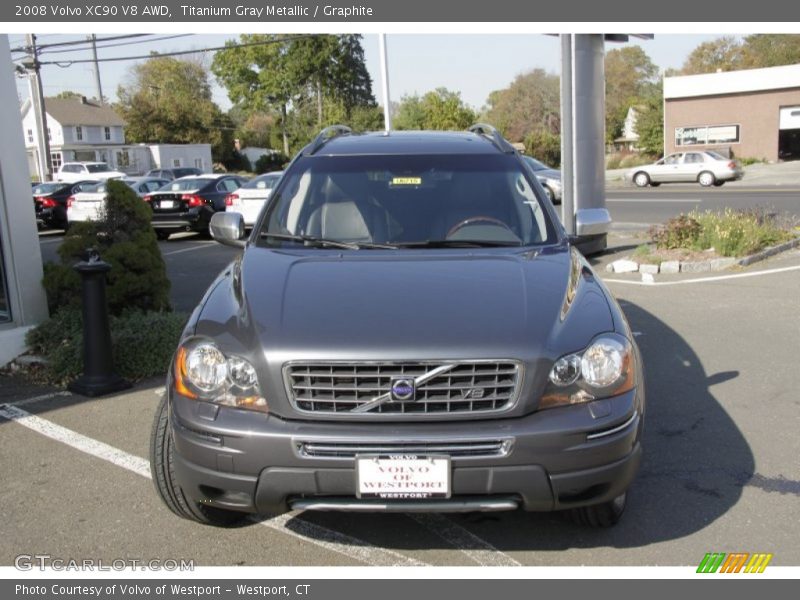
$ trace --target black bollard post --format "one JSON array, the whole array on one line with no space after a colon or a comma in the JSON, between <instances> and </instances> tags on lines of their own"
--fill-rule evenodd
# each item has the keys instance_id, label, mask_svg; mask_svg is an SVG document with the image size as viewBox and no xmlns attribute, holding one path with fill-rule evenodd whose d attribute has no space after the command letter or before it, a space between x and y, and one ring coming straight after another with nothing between
<instances>
[{"instance_id":1,"label":"black bollard post","mask_svg":"<svg viewBox=\"0 0 800 600\"><path fill-rule=\"evenodd\" d=\"M95 249L87 249L86 259L74 267L81 277L82 283L83 347L84 369L83 375L68 385L69 390L80 395L92 397L100 396L130 388L131 384L115 373L113 365L112 350L105 291L106 274L112 267L101 260Z\"/></svg>"}]
</instances>

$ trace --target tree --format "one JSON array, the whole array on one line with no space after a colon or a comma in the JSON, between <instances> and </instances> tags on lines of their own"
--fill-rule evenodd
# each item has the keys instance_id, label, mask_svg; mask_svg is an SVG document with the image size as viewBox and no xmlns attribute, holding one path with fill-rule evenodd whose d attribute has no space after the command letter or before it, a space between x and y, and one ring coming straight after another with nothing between
<instances>
[{"instance_id":1,"label":"tree","mask_svg":"<svg viewBox=\"0 0 800 600\"><path fill-rule=\"evenodd\" d=\"M663 104L661 90L659 85L658 92L653 94L648 97L639 105L640 109L638 112L636 122L636 131L639 135L638 146L641 151L650 154L660 156L663 152L664 143L663 120Z\"/></svg>"},{"instance_id":2,"label":"tree","mask_svg":"<svg viewBox=\"0 0 800 600\"><path fill-rule=\"evenodd\" d=\"M684 63L680 74L685 75L711 73L721 70L723 71L734 70L741 67L743 56L743 46L734 36L723 36L723 37L700 44L689 54Z\"/></svg>"},{"instance_id":3,"label":"tree","mask_svg":"<svg viewBox=\"0 0 800 600\"><path fill-rule=\"evenodd\" d=\"M105 213L100 221L75 223L68 231L58 251L60 264L46 263L44 270L44 283L51 312L80 305L80 280L73 268L74 263L82 258L86 248L95 248L103 259L112 266L107 278L107 298L110 314L118 315L127 310L159 311L170 310L169 294L170 283L151 223L151 210L131 188L121 182L109 181Z\"/></svg>"},{"instance_id":4,"label":"tree","mask_svg":"<svg viewBox=\"0 0 800 600\"><path fill-rule=\"evenodd\" d=\"M227 89L229 98L247 112L261 111L273 114L281 133L283 152L288 155L292 144L307 142L308 131L315 122L317 131L326 121L325 110L326 100L340 101L348 117L356 106L375 106L371 83L365 64L360 35L313 35L290 39L274 35L254 34L241 36L238 42L233 40L226 42L227 48L216 53L212 65L212 70L222 85ZM308 115L311 110L315 120L308 122Z\"/></svg>"},{"instance_id":5,"label":"tree","mask_svg":"<svg viewBox=\"0 0 800 600\"><path fill-rule=\"evenodd\" d=\"M742 68L762 68L800 63L800 35L794 34L754 34L746 37L743 44L741 64Z\"/></svg>"},{"instance_id":6,"label":"tree","mask_svg":"<svg viewBox=\"0 0 800 600\"><path fill-rule=\"evenodd\" d=\"M129 142L172 143L211 143L214 160L224 160L232 149L233 125L212 100L211 87L206 70L199 62L155 55L144 62L134 65L129 71L127 84L119 86L117 93L120 103L115 107L126 122L126 136Z\"/></svg>"},{"instance_id":7,"label":"tree","mask_svg":"<svg viewBox=\"0 0 800 600\"><path fill-rule=\"evenodd\" d=\"M516 142L524 140L532 132L546 132L553 135L560 135L560 79L558 75L548 73L542 69L536 69L530 72L517 76L508 88L491 92L487 101L486 120L495 126L509 139Z\"/></svg>"},{"instance_id":8,"label":"tree","mask_svg":"<svg viewBox=\"0 0 800 600\"><path fill-rule=\"evenodd\" d=\"M61 99L70 99L74 98L78 99L82 97L82 94L70 90L66 90L57 94L54 98Z\"/></svg>"},{"instance_id":9,"label":"tree","mask_svg":"<svg viewBox=\"0 0 800 600\"><path fill-rule=\"evenodd\" d=\"M658 68L640 46L626 46L613 49L607 52L605 58L606 105L606 139L610 143L619 136L622 130L627 112L629 107L638 104L640 100L652 94L657 81Z\"/></svg>"},{"instance_id":10,"label":"tree","mask_svg":"<svg viewBox=\"0 0 800 600\"><path fill-rule=\"evenodd\" d=\"M399 130L460 130L465 129L476 122L476 113L464 103L459 92L450 91L445 88L438 88L421 97L417 95L404 97L398 105L394 120L394 126Z\"/></svg>"}]
</instances>

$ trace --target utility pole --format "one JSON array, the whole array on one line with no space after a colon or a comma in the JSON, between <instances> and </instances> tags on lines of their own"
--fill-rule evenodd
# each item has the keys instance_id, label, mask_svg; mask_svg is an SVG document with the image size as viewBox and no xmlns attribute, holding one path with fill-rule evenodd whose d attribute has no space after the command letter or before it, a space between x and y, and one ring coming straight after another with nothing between
<instances>
[{"instance_id":1,"label":"utility pole","mask_svg":"<svg viewBox=\"0 0 800 600\"><path fill-rule=\"evenodd\" d=\"M92 34L88 37L91 41L93 64L93 68L95 81L96 91L99 103L103 105L104 103L100 75L98 59L97 55L96 38L96 34Z\"/></svg>"},{"instance_id":2,"label":"utility pole","mask_svg":"<svg viewBox=\"0 0 800 600\"><path fill-rule=\"evenodd\" d=\"M40 181L44 182L52 180L52 167L45 106L40 73L40 66L36 44L36 36L32 34L26 34L26 44L29 55L21 64L28 70L29 84L29 92L35 119L37 134L37 150L38 158L37 162Z\"/></svg>"},{"instance_id":3,"label":"utility pole","mask_svg":"<svg viewBox=\"0 0 800 600\"><path fill-rule=\"evenodd\" d=\"M384 113L385 129L387 133L391 130L391 112L388 75L388 66L386 46L386 34L382 33L379 36L380 59L381 65L382 87L384 106Z\"/></svg>"}]
</instances>

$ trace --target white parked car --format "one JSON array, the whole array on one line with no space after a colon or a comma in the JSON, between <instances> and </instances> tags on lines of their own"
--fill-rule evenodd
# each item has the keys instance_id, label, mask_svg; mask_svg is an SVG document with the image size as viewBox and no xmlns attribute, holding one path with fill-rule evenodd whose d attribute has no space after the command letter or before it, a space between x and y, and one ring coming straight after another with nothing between
<instances>
[{"instance_id":1,"label":"white parked car","mask_svg":"<svg viewBox=\"0 0 800 600\"><path fill-rule=\"evenodd\" d=\"M253 227L261 209L282 176L283 172L271 172L254 178L232 193L225 198L226 212L237 212L243 215L245 227Z\"/></svg>"},{"instance_id":2,"label":"white parked car","mask_svg":"<svg viewBox=\"0 0 800 600\"><path fill-rule=\"evenodd\" d=\"M68 223L83 221L95 221L100 219L105 208L105 203L107 196L107 182L101 182L96 185L70 196L67 201L67 217ZM169 183L166 179L147 177L139 177L137 178L127 178L120 180L133 189L139 197L157 190Z\"/></svg>"},{"instance_id":3,"label":"white parked car","mask_svg":"<svg viewBox=\"0 0 800 600\"><path fill-rule=\"evenodd\" d=\"M110 179L127 177L125 173L111 169L106 162L67 162L60 167L55 177L57 181L72 182L89 179L101 181Z\"/></svg>"},{"instance_id":4,"label":"white parked car","mask_svg":"<svg viewBox=\"0 0 800 600\"><path fill-rule=\"evenodd\" d=\"M713 151L691 151L670 154L653 164L636 167L625 174L625 179L640 187L645 187L649 185L655 187L662 183L681 182L696 182L705 187L722 185L726 182L740 179L745 175L741 164L738 160L727 158Z\"/></svg>"}]
</instances>

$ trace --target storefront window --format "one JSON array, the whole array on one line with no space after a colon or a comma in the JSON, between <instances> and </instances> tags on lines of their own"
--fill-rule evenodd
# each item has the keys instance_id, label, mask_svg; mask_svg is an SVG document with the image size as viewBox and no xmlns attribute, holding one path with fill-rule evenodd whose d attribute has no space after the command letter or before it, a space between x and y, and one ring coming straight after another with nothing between
<instances>
[{"instance_id":1,"label":"storefront window","mask_svg":"<svg viewBox=\"0 0 800 600\"><path fill-rule=\"evenodd\" d=\"M703 126L675 128L675 145L680 146L703 145L712 145L736 143L740 142L739 125L721 125L717 126Z\"/></svg>"}]
</instances>

